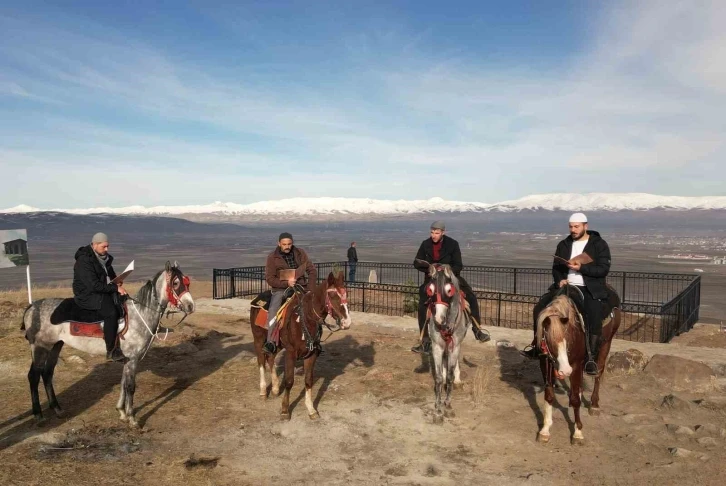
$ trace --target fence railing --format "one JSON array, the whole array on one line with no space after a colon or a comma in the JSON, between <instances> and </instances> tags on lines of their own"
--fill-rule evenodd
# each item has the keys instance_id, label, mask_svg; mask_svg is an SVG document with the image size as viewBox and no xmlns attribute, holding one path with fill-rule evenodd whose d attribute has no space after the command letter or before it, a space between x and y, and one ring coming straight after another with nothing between
<instances>
[{"instance_id":1,"label":"fence railing","mask_svg":"<svg viewBox=\"0 0 726 486\"><path fill-rule=\"evenodd\" d=\"M623 319L617 338L642 342L667 342L675 336L690 329L697 322L700 303L700 275L612 271L608 276L607 282L618 291L622 302ZM550 269L472 266L464 269L461 274L471 286L479 301L483 325L522 329L532 329L532 309L554 280ZM326 278L331 271L344 271L347 280L348 298L350 310L400 316L405 315L415 317L418 304L418 288L423 282L425 276L410 264L396 263L360 262L356 265L355 281L350 280L350 268L348 262L325 262L316 265L319 280ZM254 296L268 288L264 276L264 266L221 269L213 269L213 295L215 299Z\"/></svg>"}]
</instances>

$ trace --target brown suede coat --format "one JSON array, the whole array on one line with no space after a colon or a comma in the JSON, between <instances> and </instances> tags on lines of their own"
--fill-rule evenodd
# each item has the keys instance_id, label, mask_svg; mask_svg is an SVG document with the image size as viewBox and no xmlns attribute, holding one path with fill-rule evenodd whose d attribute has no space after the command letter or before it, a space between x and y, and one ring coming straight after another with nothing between
<instances>
[{"instance_id":1,"label":"brown suede coat","mask_svg":"<svg viewBox=\"0 0 726 486\"><path fill-rule=\"evenodd\" d=\"M298 283L306 286L307 290L311 290L317 278L317 271L305 251L297 247L293 246L292 251L298 266L295 273ZM274 251L269 254L266 261L265 272L265 277L268 284L274 289L284 289L288 287L287 281L281 281L278 277L280 270L289 269L287 264L278 246Z\"/></svg>"}]
</instances>

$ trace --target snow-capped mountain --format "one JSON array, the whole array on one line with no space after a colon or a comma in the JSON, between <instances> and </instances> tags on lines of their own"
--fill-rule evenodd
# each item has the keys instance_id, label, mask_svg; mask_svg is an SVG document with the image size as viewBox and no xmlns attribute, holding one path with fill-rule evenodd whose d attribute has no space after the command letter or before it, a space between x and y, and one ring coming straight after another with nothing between
<instances>
[{"instance_id":1,"label":"snow-capped mountain","mask_svg":"<svg viewBox=\"0 0 726 486\"><path fill-rule=\"evenodd\" d=\"M677 196L661 196L642 193L592 193L586 194L559 193L527 196L523 198L491 204L476 202L448 201L437 197L425 200L383 200L356 198L296 198L244 204L217 202L206 205L168 206L133 206L117 208L103 207L84 209L41 209L23 205L0 211L0 213L27 213L44 211L86 215L92 214L147 215L199 215L256 216L274 215L301 216L345 215L398 216L434 213L464 213L532 211L540 210L555 211L642 211L655 209L676 210L701 210L726 209L726 196L681 197Z\"/></svg>"}]
</instances>

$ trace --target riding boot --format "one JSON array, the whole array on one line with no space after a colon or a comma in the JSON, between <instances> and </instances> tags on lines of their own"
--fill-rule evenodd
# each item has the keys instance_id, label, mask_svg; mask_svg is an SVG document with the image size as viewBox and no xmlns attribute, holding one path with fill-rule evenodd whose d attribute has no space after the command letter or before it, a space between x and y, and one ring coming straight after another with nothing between
<instances>
[{"instance_id":1,"label":"riding boot","mask_svg":"<svg viewBox=\"0 0 726 486\"><path fill-rule=\"evenodd\" d=\"M274 317L268 324L268 330L267 337L266 341L263 346L263 352L271 355L275 354L277 350L277 346L273 339L273 335L275 331L277 323L277 321Z\"/></svg>"},{"instance_id":2,"label":"riding boot","mask_svg":"<svg viewBox=\"0 0 726 486\"><path fill-rule=\"evenodd\" d=\"M591 375L598 375L599 371L597 361L599 354L601 339L601 335L592 335L592 333L589 337L589 344L588 355L584 370L586 374Z\"/></svg>"},{"instance_id":3,"label":"riding boot","mask_svg":"<svg viewBox=\"0 0 726 486\"><path fill-rule=\"evenodd\" d=\"M424 336L420 343L418 345L411 348L412 352L423 354L431 354L431 342L428 336Z\"/></svg>"}]
</instances>

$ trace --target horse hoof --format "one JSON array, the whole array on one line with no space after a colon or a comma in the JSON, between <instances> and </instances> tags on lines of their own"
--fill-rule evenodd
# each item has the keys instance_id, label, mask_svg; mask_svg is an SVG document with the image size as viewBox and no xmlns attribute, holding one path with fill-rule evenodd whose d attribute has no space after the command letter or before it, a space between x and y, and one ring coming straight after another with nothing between
<instances>
[{"instance_id":1,"label":"horse hoof","mask_svg":"<svg viewBox=\"0 0 726 486\"><path fill-rule=\"evenodd\" d=\"M580 446L584 445L584 438L579 438L573 437L571 440L571 444Z\"/></svg>"},{"instance_id":2,"label":"horse hoof","mask_svg":"<svg viewBox=\"0 0 726 486\"><path fill-rule=\"evenodd\" d=\"M443 414L435 414L433 418L433 423L439 425L443 424L444 420Z\"/></svg>"},{"instance_id":3,"label":"horse hoof","mask_svg":"<svg viewBox=\"0 0 726 486\"><path fill-rule=\"evenodd\" d=\"M134 418L130 418L128 422L129 426L134 429L139 429L141 428L138 422Z\"/></svg>"},{"instance_id":4,"label":"horse hoof","mask_svg":"<svg viewBox=\"0 0 726 486\"><path fill-rule=\"evenodd\" d=\"M590 409L589 407L589 415L594 416L600 416L601 410L600 412L600 408L595 408L591 407Z\"/></svg>"},{"instance_id":5,"label":"horse hoof","mask_svg":"<svg viewBox=\"0 0 726 486\"><path fill-rule=\"evenodd\" d=\"M292 418L291 417L289 413L282 412L280 415L280 420L283 421L288 421Z\"/></svg>"},{"instance_id":6,"label":"horse hoof","mask_svg":"<svg viewBox=\"0 0 726 486\"><path fill-rule=\"evenodd\" d=\"M274 389L273 387L272 392L272 394L275 396L279 396L281 392L281 390L279 389Z\"/></svg>"},{"instance_id":7,"label":"horse hoof","mask_svg":"<svg viewBox=\"0 0 726 486\"><path fill-rule=\"evenodd\" d=\"M549 442L550 440L550 435L546 435L539 433L538 432L537 441L543 444L545 444Z\"/></svg>"},{"instance_id":8,"label":"horse hoof","mask_svg":"<svg viewBox=\"0 0 726 486\"><path fill-rule=\"evenodd\" d=\"M454 389L459 390L464 388L464 382L454 382L453 385Z\"/></svg>"},{"instance_id":9,"label":"horse hoof","mask_svg":"<svg viewBox=\"0 0 726 486\"><path fill-rule=\"evenodd\" d=\"M317 411L309 415L309 418L312 420L316 420L320 418L320 416L318 412Z\"/></svg>"}]
</instances>

